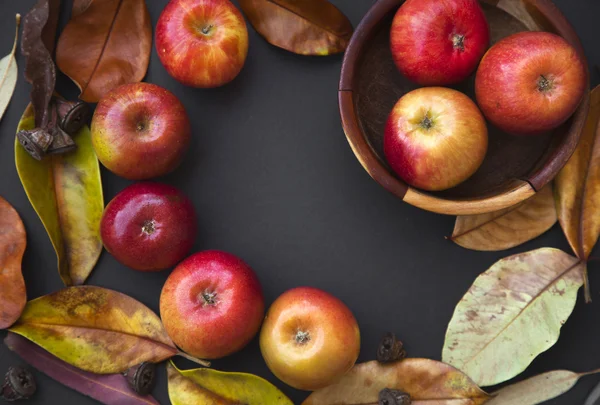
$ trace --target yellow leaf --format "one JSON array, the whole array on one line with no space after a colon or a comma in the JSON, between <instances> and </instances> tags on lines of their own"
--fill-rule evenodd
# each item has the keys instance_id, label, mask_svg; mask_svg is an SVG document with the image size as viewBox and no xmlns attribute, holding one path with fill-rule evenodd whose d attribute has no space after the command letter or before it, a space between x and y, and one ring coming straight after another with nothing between
<instances>
[{"instance_id":1,"label":"yellow leaf","mask_svg":"<svg viewBox=\"0 0 600 405\"><path fill-rule=\"evenodd\" d=\"M29 200L42 222L49 236L58 258L59 273L65 285L79 285L84 283L94 267L103 249L99 231L104 204L99 164L91 143L91 135L88 127L83 127L74 138L78 148L74 151L63 155L48 156L40 161L33 159L15 139L15 160L18 174ZM33 111L31 105L25 110L17 131L33 129L35 125Z\"/></svg>"}]
</instances>

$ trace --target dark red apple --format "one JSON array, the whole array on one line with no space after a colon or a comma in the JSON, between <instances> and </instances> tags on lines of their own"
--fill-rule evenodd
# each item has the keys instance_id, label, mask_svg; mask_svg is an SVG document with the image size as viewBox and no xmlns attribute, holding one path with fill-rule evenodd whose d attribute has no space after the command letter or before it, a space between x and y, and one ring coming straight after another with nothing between
<instances>
[{"instance_id":1,"label":"dark red apple","mask_svg":"<svg viewBox=\"0 0 600 405\"><path fill-rule=\"evenodd\" d=\"M182 103L169 91L159 86L148 83L137 83L119 86L101 99L95 111L91 126L91 133L93 146L99 159L105 167L117 175L132 180L141 180L148 179L169 173L179 165L190 143L191 131L188 116Z\"/></svg>"},{"instance_id":2,"label":"dark red apple","mask_svg":"<svg viewBox=\"0 0 600 405\"><path fill-rule=\"evenodd\" d=\"M158 271L172 267L182 260L192 247L195 239L197 230L196 215L191 201L175 187L161 183L143 182L131 185L115 196L105 209L101 222L101 237L105 247L119 262L133 269L144 271Z\"/></svg>"},{"instance_id":3,"label":"dark red apple","mask_svg":"<svg viewBox=\"0 0 600 405\"><path fill-rule=\"evenodd\" d=\"M505 38L490 48L481 62L476 75L475 88L477 101L486 118L501 129L513 134L530 135L542 133L553 129L566 121L575 111L582 99L587 87L587 77L585 65L577 51L561 37L547 32L521 32Z\"/></svg>"},{"instance_id":4,"label":"dark red apple","mask_svg":"<svg viewBox=\"0 0 600 405\"><path fill-rule=\"evenodd\" d=\"M220 358L236 352L246 346L259 330L264 314L265 306L261 286L256 275L248 265L234 255L219 251L204 251L191 256L179 264L166 281L160 297L160 314L168 334L181 349L195 357L210 359Z\"/></svg>"},{"instance_id":5,"label":"dark red apple","mask_svg":"<svg viewBox=\"0 0 600 405\"><path fill-rule=\"evenodd\" d=\"M183 84L194 87L208 88L221 86L233 80L240 72L246 60L248 49L248 34L245 21L240 11L228 0L171 0L166 6L159 18L156 30L156 45L158 56L169 74Z\"/></svg>"},{"instance_id":6,"label":"dark red apple","mask_svg":"<svg viewBox=\"0 0 600 405\"><path fill-rule=\"evenodd\" d=\"M443 190L453 187L466 180L480 167L487 151L488 140L486 123L481 113L473 101L463 93L452 89L440 87L426 87L411 91L403 96L394 107L386 124L384 138L384 153L391 168L407 183L415 187L430 191Z\"/></svg>"},{"instance_id":7,"label":"dark red apple","mask_svg":"<svg viewBox=\"0 0 600 405\"><path fill-rule=\"evenodd\" d=\"M393 21L390 35L392 56L400 72L409 79L422 85L444 85L457 83L465 79L474 71L489 45L490 37L489 27L484 14L477 0L407 0L398 10Z\"/></svg>"}]
</instances>

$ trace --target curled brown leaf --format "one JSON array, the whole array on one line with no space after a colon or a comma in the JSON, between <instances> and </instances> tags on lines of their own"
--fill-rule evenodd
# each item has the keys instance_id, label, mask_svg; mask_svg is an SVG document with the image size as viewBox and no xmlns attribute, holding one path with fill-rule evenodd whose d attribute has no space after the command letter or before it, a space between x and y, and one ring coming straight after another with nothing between
<instances>
[{"instance_id":1,"label":"curled brown leaf","mask_svg":"<svg viewBox=\"0 0 600 405\"><path fill-rule=\"evenodd\" d=\"M343 13L327 0L240 0L240 6L255 29L262 36L271 44L295 53L305 55L329 55L343 52L347 47L353 32L352 24Z\"/></svg>"}]
</instances>

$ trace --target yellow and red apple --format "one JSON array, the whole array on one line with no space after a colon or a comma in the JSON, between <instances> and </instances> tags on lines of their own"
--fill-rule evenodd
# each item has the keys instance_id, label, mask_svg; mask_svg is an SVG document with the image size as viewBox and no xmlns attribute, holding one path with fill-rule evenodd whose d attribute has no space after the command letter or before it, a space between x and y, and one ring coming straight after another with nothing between
<instances>
[{"instance_id":1,"label":"yellow and red apple","mask_svg":"<svg viewBox=\"0 0 600 405\"><path fill-rule=\"evenodd\" d=\"M228 0L171 0L166 6L159 18L156 30L156 48L160 59L169 74L183 84L194 87L209 88L221 86L233 80L240 72L245 62L248 51L248 33L245 21L240 11Z\"/></svg>"},{"instance_id":2,"label":"yellow and red apple","mask_svg":"<svg viewBox=\"0 0 600 405\"><path fill-rule=\"evenodd\" d=\"M411 91L400 98L394 107L386 124L384 138L384 153L391 168L407 183L418 188L431 191L444 190L455 186L469 178L481 165L487 152L488 136L485 120L475 103L466 95L456 90L440 87L426 87Z\"/></svg>"},{"instance_id":3,"label":"yellow and red apple","mask_svg":"<svg viewBox=\"0 0 600 405\"><path fill-rule=\"evenodd\" d=\"M352 368L356 361L360 350L360 334L357 322L349 308L341 300L326 292L315 288L301 287L286 291L274 302L268 311L260 335L260 347L264 358L270 370L282 381L295 388L303 390L315 390L329 385Z\"/></svg>"}]
</instances>

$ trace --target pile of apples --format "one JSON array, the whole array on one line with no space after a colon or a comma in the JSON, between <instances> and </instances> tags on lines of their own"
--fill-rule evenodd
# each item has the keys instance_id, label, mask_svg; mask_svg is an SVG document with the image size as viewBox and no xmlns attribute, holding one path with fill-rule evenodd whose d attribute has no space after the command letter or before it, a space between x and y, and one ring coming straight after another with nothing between
<instances>
[{"instance_id":1,"label":"pile of apples","mask_svg":"<svg viewBox=\"0 0 600 405\"><path fill-rule=\"evenodd\" d=\"M488 136L486 120L509 134L518 135L536 135L552 130L566 121L574 112L583 98L587 86L585 65L577 51L561 37L547 32L522 32L506 37L488 49L490 41L490 29L478 0L407 0L398 10L393 20L390 37L392 57L399 70L405 77L425 87L406 93L395 105L387 121L384 137L384 153L391 168L408 184L424 190L435 191L451 188L467 180L481 165L487 152ZM477 106L470 98L456 90L440 86L453 85L466 79L475 71L475 91Z\"/></svg>"},{"instance_id":2,"label":"pile of apples","mask_svg":"<svg viewBox=\"0 0 600 405\"><path fill-rule=\"evenodd\" d=\"M297 389L315 390L328 385L351 368L357 360L360 347L360 333L356 319L344 303L330 294L316 288L302 287L287 291L274 302L265 316L265 301L258 277L246 263L232 254L213 250L196 253L186 258L193 246L197 231L197 219L191 200L175 187L161 183L145 181L130 185L114 197L106 207L101 222L101 237L106 250L125 266L141 271L159 271L176 266L164 285L160 298L160 316L170 337L181 349L197 358L218 359L238 351L247 345L260 330L260 347L267 365L278 378ZM98 104L91 124L92 142L98 158L107 169L120 176L132 180L147 180L172 172L180 163L191 139L191 126L185 108L175 95L160 86L147 83L135 83L119 87L108 94ZM248 32L242 15L229 0L173 0L168 3L159 19L156 31L156 45L159 56L168 73L184 84L195 87L218 87L237 77L245 62L248 48Z\"/></svg>"}]
</instances>

